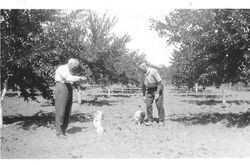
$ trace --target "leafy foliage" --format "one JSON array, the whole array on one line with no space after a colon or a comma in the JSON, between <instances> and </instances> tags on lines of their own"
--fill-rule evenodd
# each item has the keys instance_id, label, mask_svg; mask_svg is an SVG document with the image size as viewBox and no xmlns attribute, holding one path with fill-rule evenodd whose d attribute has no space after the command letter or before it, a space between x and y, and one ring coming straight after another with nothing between
<instances>
[{"instance_id":1,"label":"leafy foliage","mask_svg":"<svg viewBox=\"0 0 250 165\"><path fill-rule=\"evenodd\" d=\"M48 99L52 99L52 91L49 87L49 85L45 78L48 73L40 71L40 68L33 68L34 63L32 62L37 58L33 49L36 44L38 37L43 31L42 24L43 23L54 20L55 10L1 10L1 83L9 77L9 87L13 88L18 85L25 99L32 98L30 99L35 100L36 92L37 89L42 91L44 97Z\"/></svg>"},{"instance_id":2,"label":"leafy foliage","mask_svg":"<svg viewBox=\"0 0 250 165\"><path fill-rule=\"evenodd\" d=\"M53 51L57 52L55 56L55 63L62 64L66 62L70 57L74 57L80 60L81 66L77 69L75 73L86 75L92 84L98 84L104 86L110 85L114 83L120 83L127 84L131 78L127 76L130 71L123 68L121 70L121 66L125 67L124 62L126 65L127 69L135 68L135 62L132 60L136 60L141 57L137 54L130 51L126 48L126 44L130 41L130 37L126 34L121 36L117 36L111 32L117 21L116 17L111 18L107 16L107 14L100 16L92 11L88 10L76 10L68 14L66 13L51 24L46 27L45 38L47 37L46 44L54 49Z\"/></svg>"},{"instance_id":3,"label":"leafy foliage","mask_svg":"<svg viewBox=\"0 0 250 165\"><path fill-rule=\"evenodd\" d=\"M179 50L174 52L173 56L171 69L173 73L173 83L177 85L183 84L181 85L190 84L187 86L191 86L197 81L205 83L205 76L209 81L206 80L207 86L213 82L219 84L226 82L230 82L247 81L246 74L241 74L249 69L249 58L246 54L249 48L249 43L250 29L249 25L250 21L250 10L240 9L218 9L200 10L186 9L184 10L174 10L166 17L164 22L152 20L152 27L158 32L161 37L165 37L168 44L173 44L180 48Z\"/></svg>"},{"instance_id":4,"label":"leafy foliage","mask_svg":"<svg viewBox=\"0 0 250 165\"><path fill-rule=\"evenodd\" d=\"M9 77L9 88L20 88L22 96L27 100L29 99L36 100L39 90L45 99L53 100L53 92L52 88L54 84L54 76L55 70L58 65L65 64L71 58L77 58L80 62L80 67L75 70L73 74L85 75L92 84L97 84L105 86L115 83L130 84L138 84L140 80L136 67L136 61L144 60L144 56L137 53L126 48L126 44L131 40L127 33L119 37L111 32L117 21L116 17L111 18L106 14L100 16L95 12L88 10L77 10L73 11L59 10L1 10L1 55L2 53L1 62L1 83Z\"/></svg>"}]
</instances>

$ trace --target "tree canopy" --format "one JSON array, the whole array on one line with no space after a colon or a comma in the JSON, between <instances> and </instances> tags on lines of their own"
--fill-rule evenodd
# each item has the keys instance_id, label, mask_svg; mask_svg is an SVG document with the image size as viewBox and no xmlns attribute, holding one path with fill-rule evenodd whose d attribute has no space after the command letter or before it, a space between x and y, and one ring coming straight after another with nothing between
<instances>
[{"instance_id":1,"label":"tree canopy","mask_svg":"<svg viewBox=\"0 0 250 165\"><path fill-rule=\"evenodd\" d=\"M195 82L202 84L206 83L211 85L213 83L219 84L227 82L250 81L247 77L249 76L249 57L250 33L250 10L246 9L179 9L171 11L164 21L152 20L152 26L158 33L162 37L166 38L167 43L176 45L179 48L173 54L171 70L173 75L173 83L177 85L187 85L191 88Z\"/></svg>"},{"instance_id":2,"label":"tree canopy","mask_svg":"<svg viewBox=\"0 0 250 165\"><path fill-rule=\"evenodd\" d=\"M1 84L7 79L9 79L9 88L19 87L22 95L26 100L31 99L36 101L37 92L40 91L45 99L53 99L53 92L52 88L54 84L54 73L57 66L66 63L69 58L78 58L80 62L80 67L75 70L74 73L86 76L92 84L98 84L103 86L115 83L130 84L139 84L140 78L136 69L136 62L144 60L144 56L135 51L126 48L126 44L131 41L128 33L121 36L112 33L112 29L117 22L117 18L108 16L107 14L100 15L90 10L77 10L73 11L59 10L35 10L1 10Z\"/></svg>"},{"instance_id":3,"label":"tree canopy","mask_svg":"<svg viewBox=\"0 0 250 165\"><path fill-rule=\"evenodd\" d=\"M34 100L37 95L35 91L36 89L40 90L45 98L51 99L52 91L49 87L49 85L46 80L47 72L41 72L39 62L38 60L36 63L33 62L37 55L34 52L34 48L39 39L39 35L43 32L42 24L49 21L53 21L56 11L54 10L1 10L1 84L9 77L9 88L14 88L17 84L20 88L22 94L25 98L29 97Z\"/></svg>"}]
</instances>

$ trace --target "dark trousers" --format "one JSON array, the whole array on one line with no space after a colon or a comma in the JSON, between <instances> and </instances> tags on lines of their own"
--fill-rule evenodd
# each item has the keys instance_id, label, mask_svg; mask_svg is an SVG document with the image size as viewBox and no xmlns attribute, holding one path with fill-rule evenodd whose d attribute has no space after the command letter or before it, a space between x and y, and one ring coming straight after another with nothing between
<instances>
[{"instance_id":1,"label":"dark trousers","mask_svg":"<svg viewBox=\"0 0 250 165\"><path fill-rule=\"evenodd\" d=\"M149 88L147 89L146 98L146 107L148 119L149 121L153 121L153 103L155 99L155 95L157 91L157 87L153 88ZM156 105L158 112L159 121L164 121L165 114L163 104L163 91L164 89L163 84L159 93L159 99L155 101L156 103Z\"/></svg>"},{"instance_id":2,"label":"dark trousers","mask_svg":"<svg viewBox=\"0 0 250 165\"><path fill-rule=\"evenodd\" d=\"M55 107L56 113L55 117L56 123L56 133L59 134L65 134L67 129L70 117L72 104L72 100L73 92L72 85L67 83L56 83L55 92Z\"/></svg>"}]
</instances>

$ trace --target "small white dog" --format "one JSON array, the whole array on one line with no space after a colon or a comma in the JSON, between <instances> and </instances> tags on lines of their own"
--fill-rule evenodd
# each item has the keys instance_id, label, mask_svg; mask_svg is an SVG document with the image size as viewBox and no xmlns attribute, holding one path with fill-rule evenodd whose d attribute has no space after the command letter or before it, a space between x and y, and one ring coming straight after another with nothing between
<instances>
[{"instance_id":1,"label":"small white dog","mask_svg":"<svg viewBox=\"0 0 250 165\"><path fill-rule=\"evenodd\" d=\"M102 121L103 115L102 111L99 111L99 110L95 113L93 123L96 129L96 133L100 135L101 134L103 134L104 130L103 126L102 125Z\"/></svg>"},{"instance_id":2,"label":"small white dog","mask_svg":"<svg viewBox=\"0 0 250 165\"><path fill-rule=\"evenodd\" d=\"M137 110L139 111L136 111L134 115L134 119L137 125L141 125L144 124L145 112L141 110Z\"/></svg>"}]
</instances>

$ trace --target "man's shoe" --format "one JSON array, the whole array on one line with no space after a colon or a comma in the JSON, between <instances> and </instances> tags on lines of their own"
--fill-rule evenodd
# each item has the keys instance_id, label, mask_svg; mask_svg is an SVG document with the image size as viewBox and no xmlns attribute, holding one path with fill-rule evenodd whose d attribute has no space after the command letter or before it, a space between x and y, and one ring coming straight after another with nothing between
<instances>
[{"instance_id":1,"label":"man's shoe","mask_svg":"<svg viewBox=\"0 0 250 165\"><path fill-rule=\"evenodd\" d=\"M153 124L153 122L151 121L145 122L145 125L148 126L152 126Z\"/></svg>"},{"instance_id":2,"label":"man's shoe","mask_svg":"<svg viewBox=\"0 0 250 165\"><path fill-rule=\"evenodd\" d=\"M57 137L61 139L66 139L68 137L65 135L61 134L57 134Z\"/></svg>"}]
</instances>

